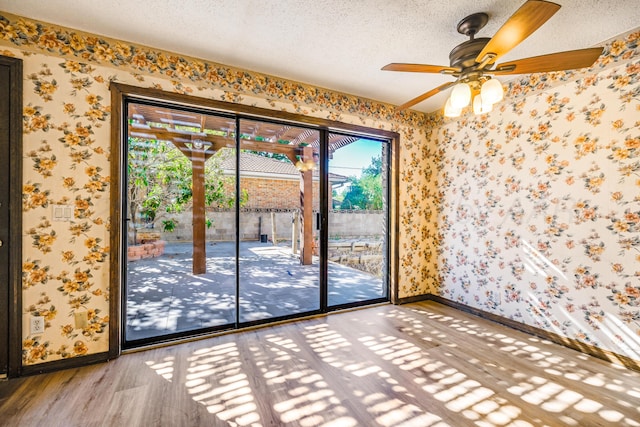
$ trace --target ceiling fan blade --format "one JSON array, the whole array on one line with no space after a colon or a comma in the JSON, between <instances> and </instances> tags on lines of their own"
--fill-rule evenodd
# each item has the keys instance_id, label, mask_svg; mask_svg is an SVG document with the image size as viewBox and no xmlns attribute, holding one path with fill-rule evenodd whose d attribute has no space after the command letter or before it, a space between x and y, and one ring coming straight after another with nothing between
<instances>
[{"instance_id":1,"label":"ceiling fan blade","mask_svg":"<svg viewBox=\"0 0 640 427\"><path fill-rule=\"evenodd\" d=\"M476 58L476 62L481 63L486 60L486 64L491 64L495 63L496 59L509 51L524 40L541 26L559 10L560 5L551 2L540 0L529 0L519 8L505 23L491 39ZM489 53L494 57L485 58Z\"/></svg>"},{"instance_id":2,"label":"ceiling fan blade","mask_svg":"<svg viewBox=\"0 0 640 427\"><path fill-rule=\"evenodd\" d=\"M382 70L391 71L413 72L430 73L450 73L462 71L458 68L454 68L447 66L436 65L420 64L396 63L390 63L382 68Z\"/></svg>"},{"instance_id":3,"label":"ceiling fan blade","mask_svg":"<svg viewBox=\"0 0 640 427\"><path fill-rule=\"evenodd\" d=\"M401 105L396 108L398 110L403 110L408 108L423 101L428 98L448 88L456 83L455 81L453 82L449 82L439 86L411 100Z\"/></svg>"},{"instance_id":4,"label":"ceiling fan blade","mask_svg":"<svg viewBox=\"0 0 640 427\"><path fill-rule=\"evenodd\" d=\"M495 70L488 72L497 75L522 74L577 69L591 67L601 54L604 49L601 47L560 52L507 62L497 65Z\"/></svg>"}]
</instances>

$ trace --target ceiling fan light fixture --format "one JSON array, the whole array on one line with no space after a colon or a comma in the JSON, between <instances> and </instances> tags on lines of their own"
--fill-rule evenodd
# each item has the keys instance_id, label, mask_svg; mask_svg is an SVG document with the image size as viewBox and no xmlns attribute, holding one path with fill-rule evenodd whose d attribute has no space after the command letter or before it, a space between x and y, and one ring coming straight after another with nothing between
<instances>
[{"instance_id":1,"label":"ceiling fan light fixture","mask_svg":"<svg viewBox=\"0 0 640 427\"><path fill-rule=\"evenodd\" d=\"M488 113L492 111L493 104L484 101L482 95L476 95L473 100L473 110L474 114L479 115Z\"/></svg>"},{"instance_id":2,"label":"ceiling fan light fixture","mask_svg":"<svg viewBox=\"0 0 640 427\"><path fill-rule=\"evenodd\" d=\"M483 83L481 87L481 96L483 101L490 104L494 104L502 100L504 95L504 91L502 85L499 80L492 78Z\"/></svg>"},{"instance_id":3,"label":"ceiling fan light fixture","mask_svg":"<svg viewBox=\"0 0 640 427\"><path fill-rule=\"evenodd\" d=\"M455 117L454 111L464 109L472 99L471 90L475 94L480 90L482 102L479 107L482 111L484 103L492 105L503 100L504 90L499 80L487 76L492 74L501 75L541 73L585 68L593 66L603 52L603 47L598 47L560 52L515 60L497 65L492 69L497 60L519 44L536 31L556 13L561 6L551 1L539 0L526 0L524 4L514 13L507 20L491 38L475 38L479 30L484 27L488 20L488 15L482 12L469 15L458 24L458 32L469 37L467 41L461 43L454 47L449 54L449 66L405 63L392 63L385 66L383 70L428 73L443 73L457 77L457 81L443 84L399 106L398 110L403 110L423 101L453 86L449 107L444 108L451 113L448 117Z\"/></svg>"},{"instance_id":4,"label":"ceiling fan light fixture","mask_svg":"<svg viewBox=\"0 0 640 427\"><path fill-rule=\"evenodd\" d=\"M444 108L444 116L447 117L458 117L461 115L462 109L460 108L454 108L451 104L451 97L449 97L446 102Z\"/></svg>"},{"instance_id":5,"label":"ceiling fan light fixture","mask_svg":"<svg viewBox=\"0 0 640 427\"><path fill-rule=\"evenodd\" d=\"M465 107L470 104L471 98L471 89L468 83L458 83L453 89L451 93L450 100L451 106L455 109L461 109Z\"/></svg>"}]
</instances>

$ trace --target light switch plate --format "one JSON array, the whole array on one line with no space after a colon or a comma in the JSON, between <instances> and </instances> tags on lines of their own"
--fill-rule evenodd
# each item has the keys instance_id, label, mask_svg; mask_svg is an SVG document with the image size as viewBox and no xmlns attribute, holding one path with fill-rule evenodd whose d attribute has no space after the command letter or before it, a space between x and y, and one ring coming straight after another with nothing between
<instances>
[{"instance_id":1,"label":"light switch plate","mask_svg":"<svg viewBox=\"0 0 640 427\"><path fill-rule=\"evenodd\" d=\"M69 205L52 205L52 221L71 221L73 217L74 210L73 206Z\"/></svg>"}]
</instances>

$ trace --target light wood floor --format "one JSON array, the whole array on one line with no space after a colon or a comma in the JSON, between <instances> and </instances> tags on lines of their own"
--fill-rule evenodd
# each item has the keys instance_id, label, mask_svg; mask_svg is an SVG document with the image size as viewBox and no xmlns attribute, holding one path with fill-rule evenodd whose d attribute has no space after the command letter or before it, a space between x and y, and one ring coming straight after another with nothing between
<instances>
[{"instance_id":1,"label":"light wood floor","mask_svg":"<svg viewBox=\"0 0 640 427\"><path fill-rule=\"evenodd\" d=\"M380 306L126 355L105 364L0 382L0 426L315 426L561 426L640 426L640 374L438 304L430 302L398 306Z\"/></svg>"}]
</instances>

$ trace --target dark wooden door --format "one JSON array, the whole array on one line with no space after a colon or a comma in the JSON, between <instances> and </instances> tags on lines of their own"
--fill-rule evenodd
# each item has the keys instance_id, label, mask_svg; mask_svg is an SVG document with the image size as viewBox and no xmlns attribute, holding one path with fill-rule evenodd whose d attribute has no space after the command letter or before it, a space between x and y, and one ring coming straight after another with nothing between
<instances>
[{"instance_id":1,"label":"dark wooden door","mask_svg":"<svg viewBox=\"0 0 640 427\"><path fill-rule=\"evenodd\" d=\"M22 62L17 59L0 56L0 378L17 373L19 369L20 339L19 317L20 309L20 292L21 246L20 242L21 228L21 151L22 77Z\"/></svg>"}]
</instances>

